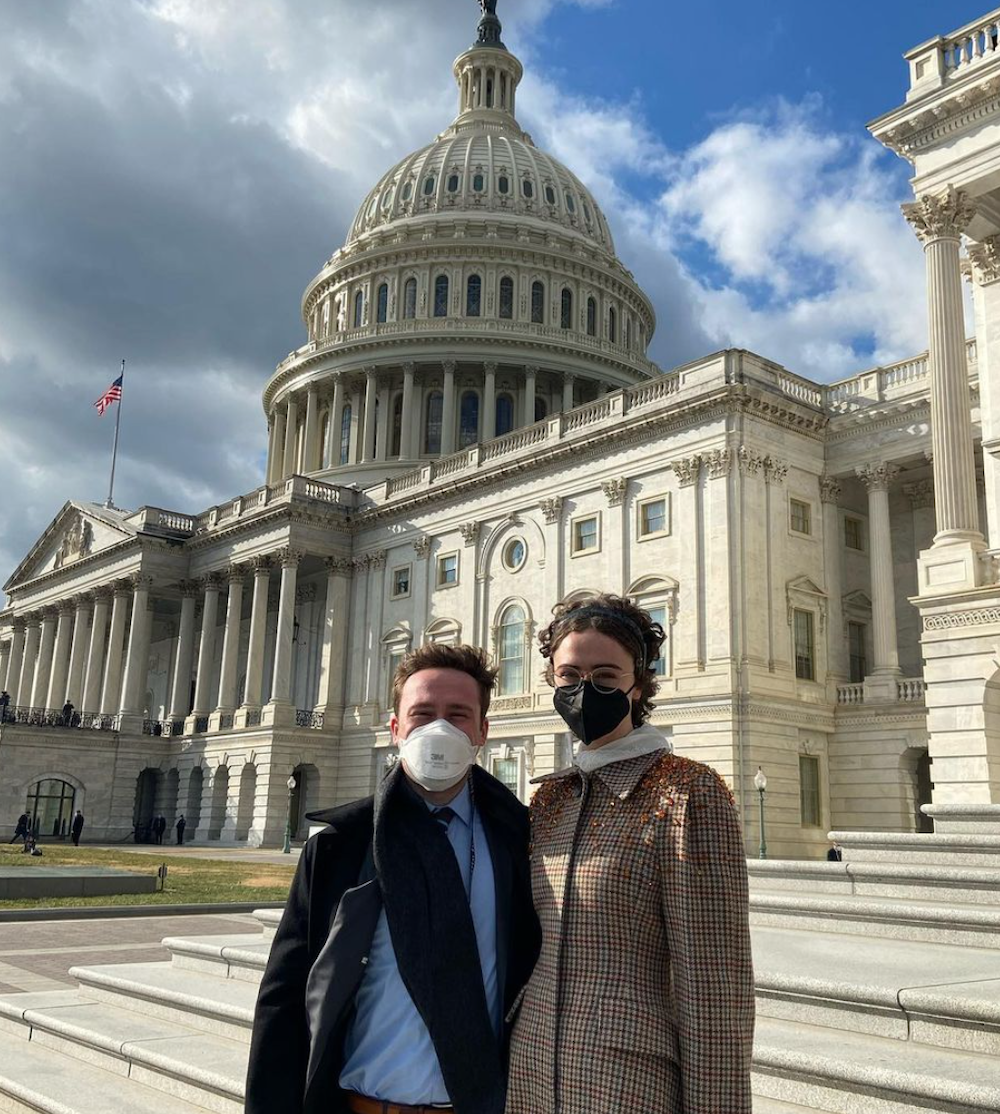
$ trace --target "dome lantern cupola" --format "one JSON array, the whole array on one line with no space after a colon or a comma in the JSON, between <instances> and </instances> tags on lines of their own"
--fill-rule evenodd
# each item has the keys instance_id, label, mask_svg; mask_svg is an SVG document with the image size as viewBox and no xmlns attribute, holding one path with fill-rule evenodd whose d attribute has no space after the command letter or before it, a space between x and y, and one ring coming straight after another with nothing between
<instances>
[{"instance_id":1,"label":"dome lantern cupola","mask_svg":"<svg viewBox=\"0 0 1000 1114\"><path fill-rule=\"evenodd\" d=\"M460 89L459 115L453 126L460 128L468 126L507 127L519 130L515 116L516 89L523 75L523 68L519 60L507 50L501 39L502 28L496 13L496 0L482 0L483 15L479 25L477 42L454 62L453 72Z\"/></svg>"}]
</instances>

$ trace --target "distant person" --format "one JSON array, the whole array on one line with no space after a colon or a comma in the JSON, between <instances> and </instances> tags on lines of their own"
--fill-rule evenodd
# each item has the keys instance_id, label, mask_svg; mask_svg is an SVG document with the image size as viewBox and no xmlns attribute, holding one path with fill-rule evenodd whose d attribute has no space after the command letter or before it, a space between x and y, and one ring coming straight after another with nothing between
<instances>
[{"instance_id":1,"label":"distant person","mask_svg":"<svg viewBox=\"0 0 1000 1114\"><path fill-rule=\"evenodd\" d=\"M74 711L74 705L68 699L62 709L62 724L67 727L72 726L73 715Z\"/></svg>"},{"instance_id":2,"label":"distant person","mask_svg":"<svg viewBox=\"0 0 1000 1114\"><path fill-rule=\"evenodd\" d=\"M10 695L5 689L0 692L0 724L6 721L7 715L7 711L10 701Z\"/></svg>"},{"instance_id":3,"label":"distant person","mask_svg":"<svg viewBox=\"0 0 1000 1114\"><path fill-rule=\"evenodd\" d=\"M182 814L177 821L176 826L176 839L177 845L182 845L184 840L184 833L186 825L185 817Z\"/></svg>"},{"instance_id":4,"label":"distant person","mask_svg":"<svg viewBox=\"0 0 1000 1114\"><path fill-rule=\"evenodd\" d=\"M29 816L25 811L19 817L16 823L15 831L10 843L14 843L19 838L26 842L29 835Z\"/></svg>"},{"instance_id":5,"label":"distant person","mask_svg":"<svg viewBox=\"0 0 1000 1114\"><path fill-rule=\"evenodd\" d=\"M843 853L841 845L834 841L828 850L826 857L828 861L835 862L839 862L843 860Z\"/></svg>"},{"instance_id":6,"label":"distant person","mask_svg":"<svg viewBox=\"0 0 1000 1114\"><path fill-rule=\"evenodd\" d=\"M156 838L156 842L159 846L163 844L164 835L167 827L167 821L165 816L161 815L156 818L154 825L154 833Z\"/></svg>"},{"instance_id":7,"label":"distant person","mask_svg":"<svg viewBox=\"0 0 1000 1114\"><path fill-rule=\"evenodd\" d=\"M85 821L82 811L77 809L72 822L71 831L71 836L74 846L79 846L81 836Z\"/></svg>"}]
</instances>

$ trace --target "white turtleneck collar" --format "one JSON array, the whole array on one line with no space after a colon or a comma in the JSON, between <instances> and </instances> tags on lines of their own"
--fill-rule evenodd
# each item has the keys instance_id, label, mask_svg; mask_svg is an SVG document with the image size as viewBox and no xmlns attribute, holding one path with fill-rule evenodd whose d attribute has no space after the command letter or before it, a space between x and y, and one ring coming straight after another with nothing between
<instances>
[{"instance_id":1,"label":"white turtleneck collar","mask_svg":"<svg viewBox=\"0 0 1000 1114\"><path fill-rule=\"evenodd\" d=\"M589 773L613 763L650 754L658 750L672 751L672 743L660 730L647 723L634 729L628 735L595 749L591 750L581 743L574 758L574 763L583 773Z\"/></svg>"}]
</instances>

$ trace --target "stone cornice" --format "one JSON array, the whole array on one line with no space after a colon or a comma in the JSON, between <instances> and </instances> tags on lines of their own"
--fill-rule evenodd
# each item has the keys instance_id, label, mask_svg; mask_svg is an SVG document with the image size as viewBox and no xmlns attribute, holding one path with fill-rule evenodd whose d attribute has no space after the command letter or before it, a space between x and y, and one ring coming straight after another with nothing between
<instances>
[{"instance_id":1,"label":"stone cornice","mask_svg":"<svg viewBox=\"0 0 1000 1114\"><path fill-rule=\"evenodd\" d=\"M958 85L942 94L908 105L871 126L873 133L879 141L902 157L912 160L916 154L1000 112L1000 76L995 76L984 83ZM898 119L890 123L893 115Z\"/></svg>"}]
</instances>

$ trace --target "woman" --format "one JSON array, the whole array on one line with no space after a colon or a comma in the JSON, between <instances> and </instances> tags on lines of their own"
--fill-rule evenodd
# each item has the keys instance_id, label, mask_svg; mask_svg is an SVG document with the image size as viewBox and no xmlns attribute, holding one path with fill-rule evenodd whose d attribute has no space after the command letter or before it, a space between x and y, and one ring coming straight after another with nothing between
<instances>
[{"instance_id":1,"label":"woman","mask_svg":"<svg viewBox=\"0 0 1000 1114\"><path fill-rule=\"evenodd\" d=\"M572 768L542 778L532 804L532 886L543 935L540 958L523 996L512 1038L507 1114L751 1114L750 1067L754 1006L748 922L746 868L739 821L726 783L707 766L673 755L666 739L647 723L657 686L653 666L665 637L661 627L628 599L604 595L556 607L554 621L539 635L557 710L581 743Z\"/></svg>"}]
</instances>

